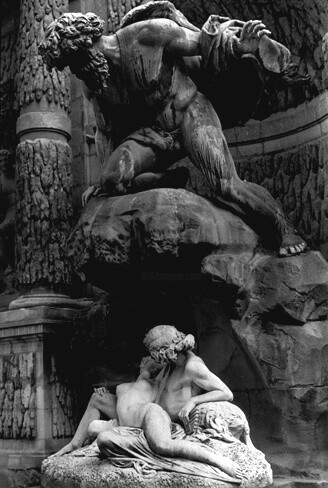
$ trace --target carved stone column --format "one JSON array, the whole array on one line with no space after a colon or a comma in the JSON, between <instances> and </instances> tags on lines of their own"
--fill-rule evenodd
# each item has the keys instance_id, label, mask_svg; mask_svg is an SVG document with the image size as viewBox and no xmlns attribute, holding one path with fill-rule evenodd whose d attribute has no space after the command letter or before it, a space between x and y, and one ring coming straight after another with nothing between
<instances>
[{"instance_id":1,"label":"carved stone column","mask_svg":"<svg viewBox=\"0 0 328 488\"><path fill-rule=\"evenodd\" d=\"M38 52L38 46L48 25L62 13L68 11L68 0L43 1L39 0L22 0L20 9L20 38L18 58L19 67L17 84L20 113L17 124L17 134L19 141L16 154L17 206L16 245L16 274L17 284L24 296L11 304L11 309L26 306L26 299L32 305L49 303L58 305L61 299L66 301L67 297L58 295L51 297L52 292L64 292L71 281L65 257L65 244L72 214L71 189L72 185L71 170L71 152L68 142L70 135L70 120L68 116L70 101L70 92L69 75L67 71L60 72L56 70L48 71ZM35 290L41 292L36 297Z\"/></svg>"},{"instance_id":2,"label":"carved stone column","mask_svg":"<svg viewBox=\"0 0 328 488\"><path fill-rule=\"evenodd\" d=\"M38 52L38 46L49 23L68 10L68 0L20 0L20 21L17 47L18 53L18 66L16 78L16 102L19 108L17 127L18 146L16 152L16 281L21 295L9 305L9 310L0 311L0 372L3 380L0 387L0 486L5 488L13 486L39 486L39 469L42 459L60 448L72 437L75 427L72 388L69 378L71 356L70 341L73 320L81 301L71 299L67 294L70 283L70 274L65 258L65 246L72 215L71 189L72 185L71 165L69 104L70 100L69 72L48 72ZM82 307L89 304L82 300Z\"/></svg>"}]
</instances>

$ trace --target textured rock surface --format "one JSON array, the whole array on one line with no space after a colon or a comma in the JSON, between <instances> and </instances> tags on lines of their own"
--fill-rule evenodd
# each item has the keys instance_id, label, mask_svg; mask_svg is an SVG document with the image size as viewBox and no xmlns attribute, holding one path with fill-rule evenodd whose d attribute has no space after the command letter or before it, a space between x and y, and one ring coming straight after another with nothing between
<instances>
[{"instance_id":1,"label":"textured rock surface","mask_svg":"<svg viewBox=\"0 0 328 488\"><path fill-rule=\"evenodd\" d=\"M42 488L80 488L83 486L90 488L134 488L138 487L143 488L177 488L181 487L200 488L227 488L234 485L223 482L218 482L201 478L161 472L150 478L140 475L132 468L121 469L114 467L106 460L101 460L97 457L79 457L67 456L53 461L47 460L43 462L42 477Z\"/></svg>"},{"instance_id":2,"label":"textured rock surface","mask_svg":"<svg viewBox=\"0 0 328 488\"><path fill-rule=\"evenodd\" d=\"M234 324L235 332L258 363L266 379L270 391L271 401L263 401L263 392L252 391L251 407L251 424L257 425L257 439L262 438L261 444L276 474L303 476L315 479L327 479L328 465L328 444L327 440L328 412L328 322L310 322L301 327L282 326L272 323L251 325L242 321Z\"/></svg>"},{"instance_id":3,"label":"textured rock surface","mask_svg":"<svg viewBox=\"0 0 328 488\"><path fill-rule=\"evenodd\" d=\"M215 206L201 197L185 190L157 189L137 194L110 198L100 197L91 200L83 210L79 221L68 241L68 255L75 270L86 275L87 279L93 281L99 275L108 288L112 267L139 269L189 270L207 275L215 282L229 286L242 293L240 305L249 319L275 313L283 323L304 323L309 320L320 320L328 316L328 266L320 253L310 252L301 255L282 259L257 251L258 237L239 217Z\"/></svg>"},{"instance_id":4,"label":"textured rock surface","mask_svg":"<svg viewBox=\"0 0 328 488\"><path fill-rule=\"evenodd\" d=\"M214 249L223 248L253 252L258 243L258 236L239 218L224 210L219 209L208 201L199 196L184 190L164 189L156 189L141 193L110 198L100 197L91 200L83 210L79 222L73 231L68 242L68 254L76 271L84 271L86 265L91 264L130 266L141 266L167 264L167 259L175 264L184 263L199 271L201 259Z\"/></svg>"},{"instance_id":5,"label":"textured rock surface","mask_svg":"<svg viewBox=\"0 0 328 488\"><path fill-rule=\"evenodd\" d=\"M203 272L215 279L227 284L236 286L243 293L244 297L239 304L245 312L245 318L252 321L270 314L280 318L283 323L304 323L308 321L324 319L328 314L328 264L319 252L309 252L304 254L292 257L280 258L259 253L253 255L245 253L239 255L215 253L205 258L203 262Z\"/></svg>"},{"instance_id":6,"label":"textured rock surface","mask_svg":"<svg viewBox=\"0 0 328 488\"><path fill-rule=\"evenodd\" d=\"M26 469L4 469L0 468L0 484L1 488L38 488L40 485L40 468L36 469L32 468Z\"/></svg>"},{"instance_id":7,"label":"textured rock surface","mask_svg":"<svg viewBox=\"0 0 328 488\"><path fill-rule=\"evenodd\" d=\"M234 483L190 475L181 474L177 472L169 472L162 470L157 472L151 469L143 471L145 467L142 462L133 466L130 462L133 458L128 451L123 450L114 461L120 462L121 456L124 467L116 467L107 459L100 459L99 454L99 448L94 444L63 457L46 459L42 465L42 488L79 488L83 487L94 488L133 488L137 486L143 488L154 488L187 486L191 488L226 488L235 486ZM263 488L269 486L272 482L272 472L262 453L257 450L254 454L245 444L238 442L226 443L211 439L208 445L214 449L239 463L245 475L240 488ZM199 464L200 470L203 465Z\"/></svg>"}]
</instances>

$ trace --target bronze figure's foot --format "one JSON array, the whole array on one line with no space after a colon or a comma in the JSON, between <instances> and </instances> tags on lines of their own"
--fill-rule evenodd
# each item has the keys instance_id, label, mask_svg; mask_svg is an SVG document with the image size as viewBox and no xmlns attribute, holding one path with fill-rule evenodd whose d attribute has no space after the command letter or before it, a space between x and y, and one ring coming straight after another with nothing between
<instances>
[{"instance_id":1,"label":"bronze figure's foot","mask_svg":"<svg viewBox=\"0 0 328 488\"><path fill-rule=\"evenodd\" d=\"M286 233L288 234L283 235L282 239L282 243L279 251L279 255L283 257L295 255L304 252L307 246L305 242L301 237L296 234Z\"/></svg>"}]
</instances>

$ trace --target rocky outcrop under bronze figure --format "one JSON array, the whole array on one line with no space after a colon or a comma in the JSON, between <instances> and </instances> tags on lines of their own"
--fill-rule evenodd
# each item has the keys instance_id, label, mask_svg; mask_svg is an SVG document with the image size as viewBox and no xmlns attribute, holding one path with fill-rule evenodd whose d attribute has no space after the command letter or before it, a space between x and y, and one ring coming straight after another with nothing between
<instances>
[{"instance_id":1,"label":"rocky outcrop under bronze figure","mask_svg":"<svg viewBox=\"0 0 328 488\"><path fill-rule=\"evenodd\" d=\"M116 197L97 197L91 200L82 211L79 222L71 234L68 243L67 254L74 270L91 282L108 289L115 278L115 269L139 271L146 270L176 271L198 273L221 286L230 287L237 297L237 307L242 317L253 320L263 317L284 323L302 324L310 320L324 320L328 314L328 266L320 253L311 251L302 255L282 258L264 250L256 233L238 216L214 205L204 198L182 189L155 189L144 192Z\"/></svg>"}]
</instances>

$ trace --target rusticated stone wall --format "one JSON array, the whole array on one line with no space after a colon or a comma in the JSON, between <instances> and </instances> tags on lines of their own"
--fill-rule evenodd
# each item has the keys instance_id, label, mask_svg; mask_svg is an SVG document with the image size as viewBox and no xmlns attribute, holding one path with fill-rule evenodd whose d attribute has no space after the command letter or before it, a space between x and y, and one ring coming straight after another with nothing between
<instances>
[{"instance_id":1,"label":"rusticated stone wall","mask_svg":"<svg viewBox=\"0 0 328 488\"><path fill-rule=\"evenodd\" d=\"M21 353L19 354L13 354L0 357L0 438L5 439L32 439L36 437L36 361L34 353Z\"/></svg>"},{"instance_id":2,"label":"rusticated stone wall","mask_svg":"<svg viewBox=\"0 0 328 488\"><path fill-rule=\"evenodd\" d=\"M328 155L328 141L325 137L299 147L294 147L289 150L266 154L246 157L236 160L236 165L239 176L243 179L257 183L267 188L282 208L289 219L305 239L310 248L320 249L327 259L326 243L328 239L328 218L327 203L328 181L327 167ZM188 166L190 177L187 188L203 196L214 198L214 194L208 183L203 176L187 159L177 165Z\"/></svg>"},{"instance_id":3,"label":"rusticated stone wall","mask_svg":"<svg viewBox=\"0 0 328 488\"><path fill-rule=\"evenodd\" d=\"M309 246L315 248L328 240L328 221L326 213L326 204L328 184L327 176L328 142L327 137L289 151L245 159L237 163L238 172L241 178L258 183L266 187L281 206L288 217L305 238Z\"/></svg>"}]
</instances>

